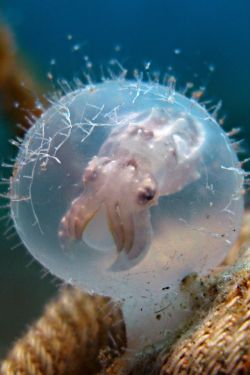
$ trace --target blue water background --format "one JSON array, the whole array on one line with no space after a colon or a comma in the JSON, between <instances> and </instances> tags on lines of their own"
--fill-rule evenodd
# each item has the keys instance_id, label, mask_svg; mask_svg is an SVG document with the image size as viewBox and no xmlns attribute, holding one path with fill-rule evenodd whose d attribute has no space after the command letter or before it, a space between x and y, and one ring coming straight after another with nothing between
<instances>
[{"instance_id":1,"label":"blue water background","mask_svg":"<svg viewBox=\"0 0 250 375\"><path fill-rule=\"evenodd\" d=\"M131 71L135 68L143 69L146 62L151 62L151 70L164 72L171 67L170 74L174 74L180 87L188 81L193 81L197 86L207 86L207 97L217 101L222 100L223 108L222 115L226 115L226 129L242 127L242 137L246 139L244 146L247 154L250 149L250 0L244 0L164 0L105 1L61 0L7 0L0 3L0 11L5 20L11 25L21 51L32 64L37 75L45 82L48 71L52 71L56 77L64 77L70 80L76 75L80 75L86 64L84 56L88 55L94 66L94 73L97 77L98 66L106 65L110 59L117 58ZM55 293L56 287L49 277L42 279L39 266L35 265L27 266L30 258L22 247L10 252L9 243L2 234L0 260L0 277L1 281L0 294L1 303L0 324L0 356L5 353L11 341L23 331L25 324L38 315L48 297ZM2 122L0 130L0 161L6 161L14 152L8 143L8 138L13 135ZM50 66L51 58L56 60L56 66ZM74 46L79 44L80 49L74 52ZM121 51L116 51L117 45L121 46ZM67 37L72 34L72 41Z\"/></svg>"}]
</instances>

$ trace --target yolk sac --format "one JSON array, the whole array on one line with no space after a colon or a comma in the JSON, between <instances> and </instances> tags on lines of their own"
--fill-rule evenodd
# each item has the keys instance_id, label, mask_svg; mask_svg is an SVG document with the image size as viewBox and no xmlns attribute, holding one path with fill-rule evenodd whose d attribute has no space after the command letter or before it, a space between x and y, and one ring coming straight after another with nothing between
<instances>
[{"instance_id":1,"label":"yolk sac","mask_svg":"<svg viewBox=\"0 0 250 375\"><path fill-rule=\"evenodd\" d=\"M242 219L243 201L241 194L244 174L228 137L211 115L195 101L159 84L120 80L112 80L72 91L53 104L29 130L20 148L10 186L11 212L18 234L32 255L54 274L66 281L89 291L110 296L122 302L128 335L129 347L137 349L162 339L168 329L173 331L189 312L183 307L179 286L182 278L193 271L203 276L222 261L237 237Z\"/></svg>"}]
</instances>

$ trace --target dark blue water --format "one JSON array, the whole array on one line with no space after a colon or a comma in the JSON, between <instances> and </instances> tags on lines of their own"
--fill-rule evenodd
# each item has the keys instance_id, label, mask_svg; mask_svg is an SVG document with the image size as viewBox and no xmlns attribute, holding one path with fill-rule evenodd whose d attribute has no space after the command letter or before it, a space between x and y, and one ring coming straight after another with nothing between
<instances>
[{"instance_id":1,"label":"dark blue water","mask_svg":"<svg viewBox=\"0 0 250 375\"><path fill-rule=\"evenodd\" d=\"M87 53L95 64L104 63L114 55L113 46L118 43L122 46L121 59L127 66L141 68L146 60L152 61L152 67L163 72L169 65L173 65L176 78L182 82L192 80L194 73L198 73L200 78L199 84L206 84L210 98L222 99L224 112L228 115L228 125L247 127L249 120L248 108L250 100L249 96L250 82L250 2L246 0L229 1L225 0L190 0L174 0L109 1L95 0L88 1L52 0L37 1L31 0L4 1L3 10L16 32L18 40L22 47L39 67L40 72L45 72L52 57L57 59L57 73L69 79L80 70L83 55ZM72 34L74 43L84 43L79 53L72 54L71 49L72 44L67 39L67 34ZM216 70L209 80L206 68L208 64L214 64ZM180 55L173 54L176 48L182 49Z\"/></svg>"},{"instance_id":2,"label":"dark blue water","mask_svg":"<svg viewBox=\"0 0 250 375\"><path fill-rule=\"evenodd\" d=\"M94 73L98 76L97 70L100 65L106 65L110 58L117 58L131 71L135 68L143 69L146 62L151 61L151 70L164 72L171 67L168 73L176 75L178 86L183 86L188 81L193 81L198 86L207 86L207 97L215 101L222 100L223 108L221 115L226 115L226 129L242 127L242 137L246 139L245 148L249 154L250 145L250 0L226 0L136 0L119 1L111 0L106 1L100 0L42 0L7 0L1 2L1 14L13 29L19 48L32 63L36 72L45 81L47 72L52 70L54 75L71 80L74 75L79 75L85 66L84 56L88 55L94 66ZM50 279L41 280L40 268L33 265L25 268L30 259L21 248L12 252L9 249L9 243L2 240L0 275L1 286L0 291L1 306L0 321L0 354L5 352L10 341L23 330L25 322L38 315L45 300L54 290ZM3 123L0 129L0 161L6 160L12 151L7 142L10 134ZM49 63L53 57L56 61L56 65L52 67ZM81 46L78 51L72 51L77 43ZM121 51L114 51L117 44L121 47ZM68 35L72 35L72 40L68 40Z\"/></svg>"}]
</instances>

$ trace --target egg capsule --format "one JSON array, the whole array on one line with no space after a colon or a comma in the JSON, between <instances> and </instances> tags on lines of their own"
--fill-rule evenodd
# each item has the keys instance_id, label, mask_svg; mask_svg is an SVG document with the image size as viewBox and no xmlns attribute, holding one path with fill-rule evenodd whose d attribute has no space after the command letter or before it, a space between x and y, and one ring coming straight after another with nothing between
<instances>
[{"instance_id":1,"label":"egg capsule","mask_svg":"<svg viewBox=\"0 0 250 375\"><path fill-rule=\"evenodd\" d=\"M53 104L35 123L27 133L18 153L10 188L11 202L11 212L18 234L31 254L51 272L66 281L91 292L107 295L122 302L128 337L129 348L137 350L148 344L162 340L168 330L173 331L190 312L183 308L183 302L179 287L182 279L193 271L203 276L222 261L238 236L243 210L243 200L241 195L244 173L239 167L238 159L228 137L215 120L201 105L168 87L155 83L130 81L118 79L105 82L72 91Z\"/></svg>"}]
</instances>

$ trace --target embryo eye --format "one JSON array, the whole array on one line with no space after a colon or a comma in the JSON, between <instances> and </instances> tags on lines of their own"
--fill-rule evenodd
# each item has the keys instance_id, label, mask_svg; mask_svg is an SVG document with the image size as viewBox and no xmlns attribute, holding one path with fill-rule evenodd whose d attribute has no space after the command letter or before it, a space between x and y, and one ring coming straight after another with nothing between
<instances>
[{"instance_id":1,"label":"embryo eye","mask_svg":"<svg viewBox=\"0 0 250 375\"><path fill-rule=\"evenodd\" d=\"M138 192L137 198L137 202L140 204L145 204L149 202L155 197L156 191L154 188L149 187L145 187L141 189Z\"/></svg>"},{"instance_id":2,"label":"embryo eye","mask_svg":"<svg viewBox=\"0 0 250 375\"><path fill-rule=\"evenodd\" d=\"M84 177L84 183L90 182L96 180L96 179L98 175L97 169L95 168L88 168L85 170Z\"/></svg>"},{"instance_id":3,"label":"embryo eye","mask_svg":"<svg viewBox=\"0 0 250 375\"><path fill-rule=\"evenodd\" d=\"M135 159L133 158L131 159L129 159L126 163L127 166L131 166L135 169L139 168L138 167L138 165Z\"/></svg>"}]
</instances>

